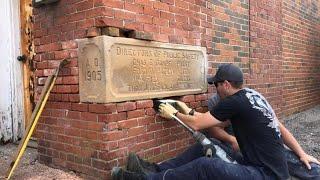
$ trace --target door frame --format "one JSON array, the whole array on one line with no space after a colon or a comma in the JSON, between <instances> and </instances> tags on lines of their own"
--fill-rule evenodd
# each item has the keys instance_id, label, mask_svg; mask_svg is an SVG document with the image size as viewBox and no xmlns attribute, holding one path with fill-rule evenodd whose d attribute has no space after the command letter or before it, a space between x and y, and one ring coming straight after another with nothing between
<instances>
[{"instance_id":1,"label":"door frame","mask_svg":"<svg viewBox=\"0 0 320 180\"><path fill-rule=\"evenodd\" d=\"M34 50L33 32L32 7L32 0L20 0L20 8L21 42L21 52L23 56L24 54L26 58L24 63L23 64L23 86L24 92L23 90L24 98L24 128L22 129L26 129L31 123L31 119L32 111L34 107L34 96L33 65L33 60L35 55Z\"/></svg>"}]
</instances>

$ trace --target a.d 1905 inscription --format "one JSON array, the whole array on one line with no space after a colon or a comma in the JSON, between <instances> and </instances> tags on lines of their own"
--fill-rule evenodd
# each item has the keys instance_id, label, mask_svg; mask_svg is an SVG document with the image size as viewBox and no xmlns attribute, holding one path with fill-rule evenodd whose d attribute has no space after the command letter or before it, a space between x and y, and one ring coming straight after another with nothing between
<instances>
[{"instance_id":1,"label":"a.d 1905 inscription","mask_svg":"<svg viewBox=\"0 0 320 180\"><path fill-rule=\"evenodd\" d=\"M80 102L96 102L100 103L113 102L142 99L157 98L199 93L207 91L206 78L207 64L205 48L199 47L164 43L154 42L150 42L132 39L115 37L102 36L94 38L78 40L79 51Z\"/></svg>"}]
</instances>

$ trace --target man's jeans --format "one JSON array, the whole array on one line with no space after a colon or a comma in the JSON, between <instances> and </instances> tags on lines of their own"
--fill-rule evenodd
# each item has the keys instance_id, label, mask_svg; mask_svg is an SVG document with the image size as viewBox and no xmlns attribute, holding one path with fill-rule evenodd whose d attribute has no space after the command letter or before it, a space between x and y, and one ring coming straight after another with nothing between
<instances>
[{"instance_id":1,"label":"man's jeans","mask_svg":"<svg viewBox=\"0 0 320 180\"><path fill-rule=\"evenodd\" d=\"M201 144L196 144L187 149L186 151L175 158L164 162L158 165L159 173L155 173L150 175L147 179L158 180L207 180L205 179L217 180L221 179L226 180L249 180L276 179L274 175L270 172L261 167L246 166L246 165L228 163L224 161L217 157L212 158L208 158L203 156L203 150ZM234 153L230 155L233 157Z\"/></svg>"},{"instance_id":2,"label":"man's jeans","mask_svg":"<svg viewBox=\"0 0 320 180\"><path fill-rule=\"evenodd\" d=\"M256 180L263 179L276 179L276 177L268 170L261 167L246 166L242 164L245 164L240 153L234 153L231 147L220 143L219 141L212 139L213 142L223 148L229 155L231 157L241 164L232 164L225 162L217 157L211 158L204 157L201 144L196 144L187 149L187 150L175 158L169 160L161 163L158 166L159 173L151 174L148 179L170 180L175 179L180 180L213 179L218 179L229 180L239 179L248 180L252 179ZM312 169L310 170L306 169L304 165L300 161L298 157L291 151L287 150L286 154L290 175L298 177L299 179L318 180L320 179L320 166L312 163Z\"/></svg>"}]
</instances>

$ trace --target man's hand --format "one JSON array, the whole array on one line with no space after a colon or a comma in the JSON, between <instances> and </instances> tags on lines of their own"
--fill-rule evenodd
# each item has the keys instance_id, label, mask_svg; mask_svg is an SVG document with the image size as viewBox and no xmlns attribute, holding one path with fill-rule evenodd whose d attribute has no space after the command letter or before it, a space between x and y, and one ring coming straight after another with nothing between
<instances>
[{"instance_id":1,"label":"man's hand","mask_svg":"<svg viewBox=\"0 0 320 180\"><path fill-rule=\"evenodd\" d=\"M300 158L300 159L306 166L310 171L311 167L310 163L312 162L320 165L320 163L317 159L312 156L305 153L306 154L303 154Z\"/></svg>"},{"instance_id":2,"label":"man's hand","mask_svg":"<svg viewBox=\"0 0 320 180\"><path fill-rule=\"evenodd\" d=\"M174 107L167 103L163 103L161 104L160 104L159 108L160 116L167 119L172 119L174 115L179 111L174 108Z\"/></svg>"},{"instance_id":3,"label":"man's hand","mask_svg":"<svg viewBox=\"0 0 320 180\"><path fill-rule=\"evenodd\" d=\"M176 101L177 110L181 113L187 115L189 115L189 113L192 109L188 107L185 103L180 101Z\"/></svg>"},{"instance_id":4,"label":"man's hand","mask_svg":"<svg viewBox=\"0 0 320 180\"><path fill-rule=\"evenodd\" d=\"M231 141L231 144L233 151L238 152L240 150L239 145L235 137L233 137Z\"/></svg>"}]
</instances>

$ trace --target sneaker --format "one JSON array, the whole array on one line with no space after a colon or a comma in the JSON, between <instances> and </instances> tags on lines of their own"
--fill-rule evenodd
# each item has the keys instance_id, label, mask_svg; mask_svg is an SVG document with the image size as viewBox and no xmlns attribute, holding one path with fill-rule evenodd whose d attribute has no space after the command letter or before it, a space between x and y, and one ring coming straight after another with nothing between
<instances>
[{"instance_id":1,"label":"sneaker","mask_svg":"<svg viewBox=\"0 0 320 180\"><path fill-rule=\"evenodd\" d=\"M133 172L144 173L153 173L158 172L158 169L157 164L146 161L142 159L137 155L134 153L129 153L126 169Z\"/></svg>"},{"instance_id":2,"label":"sneaker","mask_svg":"<svg viewBox=\"0 0 320 180\"><path fill-rule=\"evenodd\" d=\"M147 175L144 173L131 172L123 169L120 167L114 167L111 172L112 180L145 180L147 179Z\"/></svg>"}]
</instances>

